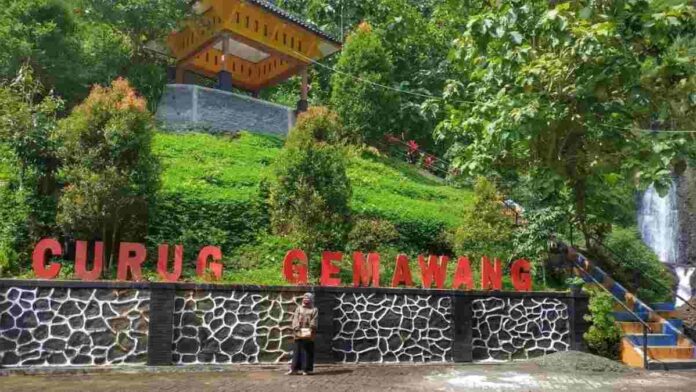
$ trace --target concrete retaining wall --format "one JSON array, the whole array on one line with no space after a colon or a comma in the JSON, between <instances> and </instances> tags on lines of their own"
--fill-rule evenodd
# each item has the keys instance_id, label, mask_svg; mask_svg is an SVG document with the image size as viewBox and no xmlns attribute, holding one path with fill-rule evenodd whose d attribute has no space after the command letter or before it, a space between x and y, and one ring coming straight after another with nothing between
<instances>
[{"instance_id":1,"label":"concrete retaining wall","mask_svg":"<svg viewBox=\"0 0 696 392\"><path fill-rule=\"evenodd\" d=\"M173 131L185 131L189 130L206 131L212 133L245 131L286 135L294 124L295 118L294 110L290 108L265 101L234 93L193 85L185 85L173 84L167 86L159 104L156 116L161 123L163 129Z\"/></svg>"}]
</instances>

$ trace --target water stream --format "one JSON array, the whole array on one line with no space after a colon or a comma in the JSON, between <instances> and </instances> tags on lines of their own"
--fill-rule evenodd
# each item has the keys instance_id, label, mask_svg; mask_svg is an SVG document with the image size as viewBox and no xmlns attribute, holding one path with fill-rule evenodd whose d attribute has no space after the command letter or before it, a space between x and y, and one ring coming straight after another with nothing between
<instances>
[{"instance_id":1,"label":"water stream","mask_svg":"<svg viewBox=\"0 0 696 392\"><path fill-rule=\"evenodd\" d=\"M678 243L679 227L676 185L673 181L668 194L662 198L652 186L644 193L640 202L638 217L638 224L643 240L657 255L661 261L673 268L679 279L678 293L682 298L691 299L693 291L690 282L696 269L682 265L678 257ZM684 303L677 298L677 306Z\"/></svg>"}]
</instances>

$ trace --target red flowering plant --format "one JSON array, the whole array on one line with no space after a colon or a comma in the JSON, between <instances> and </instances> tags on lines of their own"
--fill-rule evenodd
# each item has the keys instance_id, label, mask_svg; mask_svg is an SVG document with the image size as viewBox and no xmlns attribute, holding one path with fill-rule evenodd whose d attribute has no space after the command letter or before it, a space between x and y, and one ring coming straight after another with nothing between
<instances>
[{"instance_id":1,"label":"red flowering plant","mask_svg":"<svg viewBox=\"0 0 696 392\"><path fill-rule=\"evenodd\" d=\"M420 155L420 146L413 140L409 140L407 143L407 159L409 163L414 164L417 162Z\"/></svg>"},{"instance_id":2,"label":"red flowering plant","mask_svg":"<svg viewBox=\"0 0 696 392\"><path fill-rule=\"evenodd\" d=\"M435 158L433 155L427 154L426 155L423 160L422 164L425 169L429 171L433 171L435 168L434 166L435 162Z\"/></svg>"}]
</instances>

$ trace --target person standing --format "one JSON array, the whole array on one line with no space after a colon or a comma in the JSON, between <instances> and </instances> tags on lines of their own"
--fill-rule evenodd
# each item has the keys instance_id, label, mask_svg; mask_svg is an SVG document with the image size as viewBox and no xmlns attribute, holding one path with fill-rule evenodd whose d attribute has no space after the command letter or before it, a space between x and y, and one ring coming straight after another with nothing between
<instances>
[{"instance_id":1,"label":"person standing","mask_svg":"<svg viewBox=\"0 0 696 392\"><path fill-rule=\"evenodd\" d=\"M306 293L303 297L301 305L297 307L293 315L292 324L294 339L293 357L290 370L286 374L291 375L300 372L304 375L312 374L314 369L314 338L317 330L318 320L318 310L314 305L314 296L310 293Z\"/></svg>"}]
</instances>

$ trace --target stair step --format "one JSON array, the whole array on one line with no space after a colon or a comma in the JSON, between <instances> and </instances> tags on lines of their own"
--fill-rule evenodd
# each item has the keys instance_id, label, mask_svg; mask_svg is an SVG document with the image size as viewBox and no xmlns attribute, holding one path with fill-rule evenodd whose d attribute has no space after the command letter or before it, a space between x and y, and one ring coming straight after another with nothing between
<instances>
[{"instance_id":1,"label":"stair step","mask_svg":"<svg viewBox=\"0 0 696 392\"><path fill-rule=\"evenodd\" d=\"M661 360L666 360L670 359L675 360L690 359L694 359L694 347L674 346L648 346L648 355L650 359Z\"/></svg>"},{"instance_id":2,"label":"stair step","mask_svg":"<svg viewBox=\"0 0 696 392\"><path fill-rule=\"evenodd\" d=\"M692 370L696 369L696 359L665 359L658 361L649 361L647 369L650 370Z\"/></svg>"},{"instance_id":3,"label":"stair step","mask_svg":"<svg viewBox=\"0 0 696 392\"><path fill-rule=\"evenodd\" d=\"M671 302L664 302L660 303L654 303L649 305L652 309L659 312L660 311L675 311L676 309L675 303Z\"/></svg>"},{"instance_id":4,"label":"stair step","mask_svg":"<svg viewBox=\"0 0 696 392\"><path fill-rule=\"evenodd\" d=\"M613 312L614 318L615 316L616 321L622 322L627 321L625 322L637 321L636 314L640 320L645 321L650 321L651 316L649 312L634 312L633 314L627 311L620 311L618 312Z\"/></svg>"},{"instance_id":5,"label":"stair step","mask_svg":"<svg viewBox=\"0 0 696 392\"><path fill-rule=\"evenodd\" d=\"M655 346L663 347L664 346L676 346L678 342L678 336L673 334L648 334L647 339L648 347ZM642 334L627 334L626 337L630 339L631 343L639 347L643 347L644 338Z\"/></svg>"},{"instance_id":6,"label":"stair step","mask_svg":"<svg viewBox=\"0 0 696 392\"><path fill-rule=\"evenodd\" d=\"M624 334L628 335L633 334L643 334L643 324L638 322L620 322L619 325L622 330ZM665 327L662 323L658 322L651 322L647 323L651 329L651 333L655 333L659 334L662 333L666 333Z\"/></svg>"}]
</instances>

